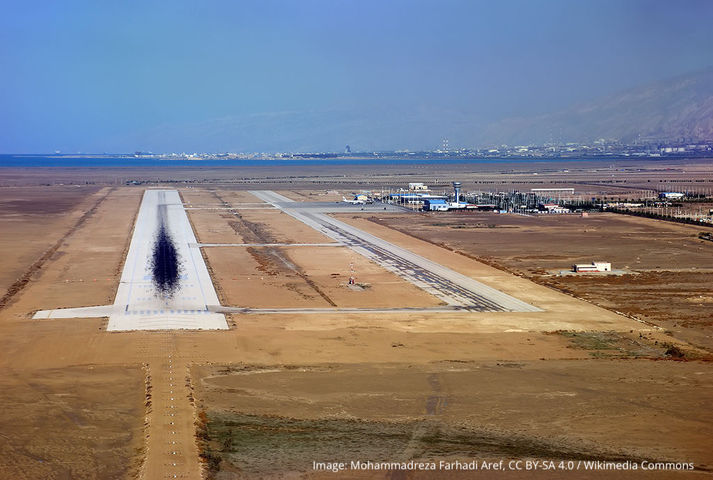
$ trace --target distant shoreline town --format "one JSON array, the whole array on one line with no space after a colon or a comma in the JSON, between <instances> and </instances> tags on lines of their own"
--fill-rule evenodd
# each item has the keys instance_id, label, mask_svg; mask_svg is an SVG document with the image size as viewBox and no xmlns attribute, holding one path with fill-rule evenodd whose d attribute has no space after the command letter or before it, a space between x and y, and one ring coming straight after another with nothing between
<instances>
[{"instance_id":1,"label":"distant shoreline town","mask_svg":"<svg viewBox=\"0 0 713 480\"><path fill-rule=\"evenodd\" d=\"M713 141L644 142L635 144L625 144L602 139L589 144L572 142L556 144L509 146L505 145L483 148L458 148L450 147L446 139L440 148L432 150L354 151L348 146L341 152L220 152L188 152L157 153L149 151L136 151L132 153L73 153L56 151L52 154L18 154L12 156L43 156L81 158L145 158L159 160L235 160L346 159L413 159L507 159L520 160L543 159L587 159L624 158L703 158L713 156Z\"/></svg>"}]
</instances>

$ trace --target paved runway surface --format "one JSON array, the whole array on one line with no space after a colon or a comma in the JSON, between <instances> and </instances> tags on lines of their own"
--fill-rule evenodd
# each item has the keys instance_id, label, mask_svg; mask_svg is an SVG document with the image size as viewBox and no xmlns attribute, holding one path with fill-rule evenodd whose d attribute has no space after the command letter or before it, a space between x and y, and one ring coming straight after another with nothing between
<instances>
[{"instance_id":1,"label":"paved runway surface","mask_svg":"<svg viewBox=\"0 0 713 480\"><path fill-rule=\"evenodd\" d=\"M214 312L211 308L220 304L179 195L176 190L147 190L144 194L113 306L105 306L39 311L34 318L109 317L108 331L135 330L192 329L228 329L224 314ZM160 225L159 210L164 213L163 220L178 253L180 264L180 277L179 286L172 297L166 297L157 291L152 280L151 258L157 232Z\"/></svg>"},{"instance_id":2,"label":"paved runway surface","mask_svg":"<svg viewBox=\"0 0 713 480\"><path fill-rule=\"evenodd\" d=\"M390 271L402 277L452 306L460 306L472 311L489 311L536 312L540 309L432 261L322 213L314 206L303 208L301 202L295 202L286 197L271 191L251 191L253 195L278 208L329 237L349 247Z\"/></svg>"},{"instance_id":3,"label":"paved runway surface","mask_svg":"<svg viewBox=\"0 0 713 480\"><path fill-rule=\"evenodd\" d=\"M221 306L200 251L200 247L239 246L252 246L252 244L198 244L177 190L147 190L144 194L114 304L108 305L38 311L33 318L46 319L109 317L108 331L182 329L228 329L224 313L266 314L271 313L326 313L330 312L355 313L373 309L254 309ZM272 191L253 191L255 196L332 238L336 243L316 244L320 246L347 246L444 301L448 306L425 309L375 309L382 312L445 311L453 312L486 311L536 312L541 310L473 279L368 233L324 214L326 212L355 210L354 206L312 202L308 204L293 201ZM163 220L177 249L181 264L179 289L169 298L158 293L152 280L151 258L157 232L161 223L159 211L163 212Z\"/></svg>"}]
</instances>

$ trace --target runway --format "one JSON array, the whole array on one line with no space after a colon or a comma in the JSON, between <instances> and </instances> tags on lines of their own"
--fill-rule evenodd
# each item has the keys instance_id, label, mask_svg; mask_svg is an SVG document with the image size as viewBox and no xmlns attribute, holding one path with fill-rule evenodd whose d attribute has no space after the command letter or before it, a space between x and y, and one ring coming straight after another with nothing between
<instances>
[{"instance_id":1,"label":"runway","mask_svg":"<svg viewBox=\"0 0 713 480\"><path fill-rule=\"evenodd\" d=\"M471 311L495 312L499 311L522 312L538 312L542 310L446 267L322 213L312 205L309 209L302 208L300 203L271 191L251 191L256 197L282 210L286 213L368 258L442 300L450 306L464 307Z\"/></svg>"},{"instance_id":2,"label":"runway","mask_svg":"<svg viewBox=\"0 0 713 480\"><path fill-rule=\"evenodd\" d=\"M472 311L465 307L456 306L422 307L370 308L369 307L361 308L339 307L325 308L248 308L219 306L213 309L217 312L237 314L263 315L268 314L310 315L319 314L352 314L375 313L387 314L402 313L469 313Z\"/></svg>"},{"instance_id":3,"label":"runway","mask_svg":"<svg viewBox=\"0 0 713 480\"><path fill-rule=\"evenodd\" d=\"M187 329L228 329L224 313L242 314L314 314L335 312L346 313L367 312L371 309L255 309L227 306L221 306L200 250L205 247L270 246L274 244L238 244L198 243L177 190L147 190L144 194L113 305L93 306L39 311L34 315L34 319L56 319L109 317L107 331ZM255 196L333 239L336 243L300 244L295 245L336 247L346 246L442 300L447 306L427 309L375 309L382 313L407 312L526 312L540 312L540 309L446 267L329 216L322 212L335 211L334 206L325 204L321 208L315 201L306 206L271 191L253 191ZM157 236L163 226L175 247L179 262L177 286L171 296L157 288L152 262Z\"/></svg>"},{"instance_id":4,"label":"runway","mask_svg":"<svg viewBox=\"0 0 713 480\"><path fill-rule=\"evenodd\" d=\"M107 331L185 329L228 329L225 316L212 310L219 302L218 298L178 192L174 190L147 190L144 194L137 218L116 296L114 305L39 311L33 318L66 318L109 317ZM172 241L178 256L178 285L171 296L158 290L153 280L152 259L157 232L163 224Z\"/></svg>"}]
</instances>

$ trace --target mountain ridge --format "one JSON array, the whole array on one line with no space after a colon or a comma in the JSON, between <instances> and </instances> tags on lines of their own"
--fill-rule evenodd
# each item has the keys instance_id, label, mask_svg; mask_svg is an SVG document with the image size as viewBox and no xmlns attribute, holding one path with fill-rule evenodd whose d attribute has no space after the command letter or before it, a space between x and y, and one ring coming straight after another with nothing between
<instances>
[{"instance_id":1,"label":"mountain ridge","mask_svg":"<svg viewBox=\"0 0 713 480\"><path fill-rule=\"evenodd\" d=\"M534 116L509 118L491 123L479 135L481 142L492 144L541 144L554 141L590 142L600 138L617 140L626 143L634 143L639 140L653 139L660 140L713 140L713 66L701 71L638 87L631 88L621 92L555 112Z\"/></svg>"}]
</instances>

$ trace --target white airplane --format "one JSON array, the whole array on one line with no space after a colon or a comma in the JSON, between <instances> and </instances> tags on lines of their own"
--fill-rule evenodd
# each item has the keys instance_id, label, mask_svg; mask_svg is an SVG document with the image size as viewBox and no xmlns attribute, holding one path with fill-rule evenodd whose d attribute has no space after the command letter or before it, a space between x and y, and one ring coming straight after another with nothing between
<instances>
[{"instance_id":1,"label":"white airplane","mask_svg":"<svg viewBox=\"0 0 713 480\"><path fill-rule=\"evenodd\" d=\"M355 199L350 200L346 199L343 195L343 202L348 203L355 205L361 205L365 204L365 200Z\"/></svg>"}]
</instances>

